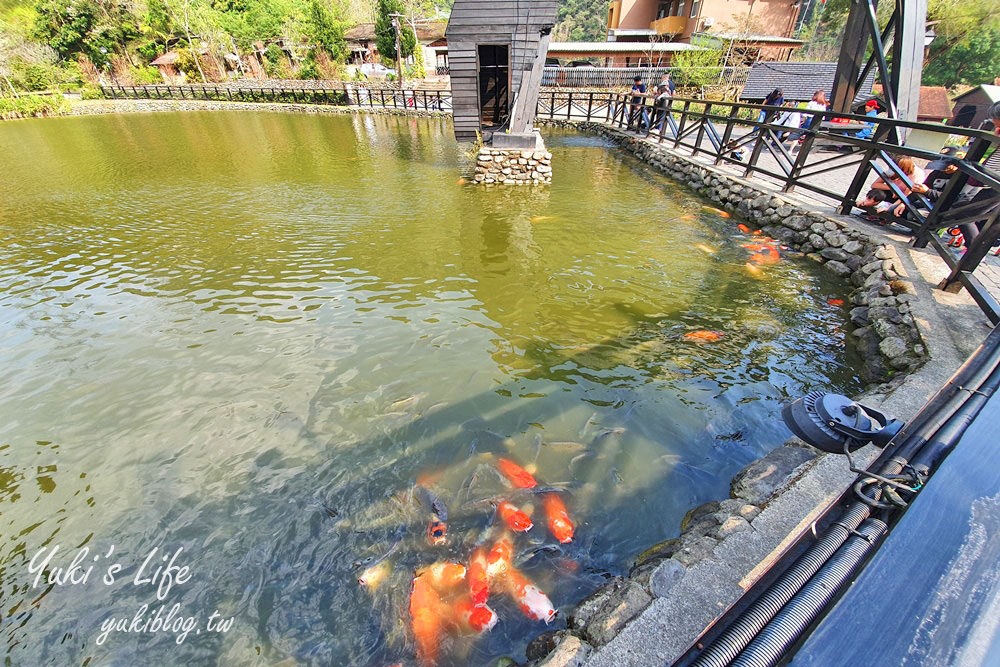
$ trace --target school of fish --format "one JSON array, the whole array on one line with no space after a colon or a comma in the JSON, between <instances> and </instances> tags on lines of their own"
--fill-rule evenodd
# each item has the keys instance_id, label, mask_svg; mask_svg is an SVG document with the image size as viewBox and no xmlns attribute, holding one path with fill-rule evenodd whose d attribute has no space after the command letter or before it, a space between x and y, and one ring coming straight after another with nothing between
<instances>
[{"instance_id":1,"label":"school of fish","mask_svg":"<svg viewBox=\"0 0 1000 667\"><path fill-rule=\"evenodd\" d=\"M548 624L558 614L548 595L515 565L515 536L537 529L529 513L510 499L501 499L494 503L499 526L474 545L465 562L441 560L419 567L414 573L409 594L409 629L415 647L417 662L424 667L436 666L449 637L472 637L491 631L499 621L498 615L489 604L492 597L507 597L527 619ZM540 488L533 474L512 459L500 457L492 464L513 491L528 490L539 493L549 533L560 545L573 541L575 525L558 491ZM428 544L437 546L447 543L448 506L428 488L433 482L432 476L421 476L414 488L414 496L429 513L426 537ZM373 591L384 581L391 570L390 560L384 557L363 570L358 578L358 584Z\"/></svg>"}]
</instances>

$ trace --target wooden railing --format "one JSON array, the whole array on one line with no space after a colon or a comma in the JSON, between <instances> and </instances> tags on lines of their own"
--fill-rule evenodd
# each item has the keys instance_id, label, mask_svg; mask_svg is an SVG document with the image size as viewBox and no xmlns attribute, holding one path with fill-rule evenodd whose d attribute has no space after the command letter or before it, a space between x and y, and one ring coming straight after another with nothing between
<instances>
[{"instance_id":1,"label":"wooden railing","mask_svg":"<svg viewBox=\"0 0 1000 667\"><path fill-rule=\"evenodd\" d=\"M850 214L874 171L888 183L894 176L911 185L897 163L902 156L926 160L942 159L939 153L899 144L898 139L915 130L938 135L967 147L966 157L947 159L957 167L941 197L934 203L919 195L905 197L899 187L889 184L895 195L905 202L908 215L891 221L912 233L915 247L932 246L948 266L949 274L939 287L954 292L964 286L994 324L1000 323L1000 305L973 273L1000 237L1000 172L983 167L984 158L1000 147L1000 136L987 131L850 114L797 110L812 121L806 131L775 124L773 119L788 109L743 103L673 98L660 123L650 99L633 106L630 94L577 91L544 91L539 99L538 118L603 123L626 130L637 130L645 111L655 128L641 132L651 141L709 159L716 165L726 164L740 168L743 178L766 178L788 193L800 188L834 204L841 214ZM975 224L980 230L961 257L956 257L938 235L939 230L963 224ZM977 201L962 201L961 194L972 178L983 188ZM871 137L856 137L859 130L871 123ZM797 140L782 139L788 133L801 133ZM835 118L848 120L847 126L831 122ZM767 122L756 122L763 111Z\"/></svg>"},{"instance_id":2,"label":"wooden railing","mask_svg":"<svg viewBox=\"0 0 1000 667\"><path fill-rule=\"evenodd\" d=\"M105 97L116 99L165 99L267 103L297 103L376 108L391 108L424 111L451 111L451 96L449 91L388 88L374 88L339 85L335 87L318 87L258 86L251 87L205 84L190 85L104 85L100 87Z\"/></svg>"}]
</instances>

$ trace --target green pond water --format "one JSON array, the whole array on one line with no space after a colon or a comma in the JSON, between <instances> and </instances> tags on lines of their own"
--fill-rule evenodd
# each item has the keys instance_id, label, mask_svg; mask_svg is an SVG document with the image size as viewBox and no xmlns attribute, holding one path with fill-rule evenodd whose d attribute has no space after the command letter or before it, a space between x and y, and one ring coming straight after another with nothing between
<instances>
[{"instance_id":1,"label":"green pond water","mask_svg":"<svg viewBox=\"0 0 1000 667\"><path fill-rule=\"evenodd\" d=\"M779 416L781 402L818 388L850 393L860 387L845 339L846 309L826 303L846 291L807 260L788 254L777 264L750 271L745 237L695 197L596 138L546 129L556 175L550 188L485 190L460 181L459 164L467 161L446 120L215 112L22 121L0 124L0 423L0 577L4 642L12 665L413 665L406 599L415 567L440 560L465 561L475 542L497 537L492 501L507 497L534 515L535 528L515 538L516 562L563 613L549 626L525 618L508 598L490 597L501 621L484 637L443 639L441 665L492 665L504 654L520 659L530 638L565 624L565 613L651 544L677 535L680 518L694 505L725 497L732 474L790 437ZM531 468L542 485L559 490L577 527L574 541L560 546L548 533L539 496L510 490L494 466L501 455ZM431 548L424 539L429 513L411 499L418 479L449 505L449 543ZM386 555L392 571L377 589L358 586L360 567ZM698 344L683 336L701 330L719 332L719 341Z\"/></svg>"}]
</instances>

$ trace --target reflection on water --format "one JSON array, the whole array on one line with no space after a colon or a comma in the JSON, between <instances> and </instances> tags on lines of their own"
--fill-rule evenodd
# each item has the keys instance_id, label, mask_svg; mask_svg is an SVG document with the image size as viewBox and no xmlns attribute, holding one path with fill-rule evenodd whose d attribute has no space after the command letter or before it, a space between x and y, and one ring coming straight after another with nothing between
<instances>
[{"instance_id":1,"label":"reflection on water","mask_svg":"<svg viewBox=\"0 0 1000 667\"><path fill-rule=\"evenodd\" d=\"M534 515L535 529L516 538L515 563L564 610L618 572L646 545L673 536L690 506L725 495L731 474L789 436L777 418L781 401L820 386L849 393L857 388L843 334L845 311L826 303L839 289L797 257L752 271L733 222L702 208L701 202L592 138L553 131L548 138L557 172L552 188L489 190L461 185L456 167L462 158L446 121L372 116L330 117L219 112L18 122L0 125L0 151L19 167L0 179L0 348L6 380L0 387L4 635L15 664L390 664L414 653L405 629L409 582L416 567L438 560L466 560L476 541L493 538L494 503L506 497ZM517 655L542 627L501 599L498 626L477 641L448 641L441 664L493 664L499 655ZM530 466L542 485L560 490L577 526L573 543L560 545L545 531L542 504L534 493L511 491L495 470L500 455ZM206 621L213 612L234 621L228 632L174 633L113 632L98 646L102 622L135 614L142 604ZM87 583L32 587L31 556L58 543L64 567L81 546L108 556ZM155 559L178 550L192 577L158 601L154 589L129 581L153 549ZM419 478L448 505L450 541L442 547L426 546L427 513L412 497ZM381 559L388 564L385 580L374 590L358 586L359 567ZM96 579L113 560L124 569L111 584ZM723 333L718 341L692 341L684 335L701 330Z\"/></svg>"}]
</instances>

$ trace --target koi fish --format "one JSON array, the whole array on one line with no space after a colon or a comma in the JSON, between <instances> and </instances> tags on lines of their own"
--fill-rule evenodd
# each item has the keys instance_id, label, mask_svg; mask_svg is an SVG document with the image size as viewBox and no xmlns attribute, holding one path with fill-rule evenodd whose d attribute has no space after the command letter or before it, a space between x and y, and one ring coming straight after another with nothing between
<instances>
[{"instance_id":1,"label":"koi fish","mask_svg":"<svg viewBox=\"0 0 1000 667\"><path fill-rule=\"evenodd\" d=\"M721 217L726 218L730 218L731 214L724 210L709 206L706 205L701 208L707 211L713 212Z\"/></svg>"},{"instance_id":2,"label":"koi fish","mask_svg":"<svg viewBox=\"0 0 1000 667\"><path fill-rule=\"evenodd\" d=\"M427 532L426 534L428 543L432 546L439 546L446 543L448 530L445 522L438 520L432 520L428 525Z\"/></svg>"},{"instance_id":3,"label":"koi fish","mask_svg":"<svg viewBox=\"0 0 1000 667\"><path fill-rule=\"evenodd\" d=\"M686 214L679 217L679 220L686 221L690 221L695 219L695 216L692 214Z\"/></svg>"},{"instance_id":4,"label":"koi fish","mask_svg":"<svg viewBox=\"0 0 1000 667\"><path fill-rule=\"evenodd\" d=\"M489 598L488 569L487 553L483 547L477 547L473 551L470 557L466 578L471 599L474 604L485 604Z\"/></svg>"},{"instance_id":5,"label":"koi fish","mask_svg":"<svg viewBox=\"0 0 1000 667\"><path fill-rule=\"evenodd\" d=\"M468 180L464 178L460 178L457 180L457 184L460 185L464 185L468 183Z\"/></svg>"},{"instance_id":6,"label":"koi fish","mask_svg":"<svg viewBox=\"0 0 1000 667\"><path fill-rule=\"evenodd\" d=\"M438 658L443 627L443 619L447 618L448 610L441 600L440 596L431 584L429 580L419 574L413 581L410 597L409 606L412 633L416 643L418 662L426 667L435 665Z\"/></svg>"},{"instance_id":7,"label":"koi fish","mask_svg":"<svg viewBox=\"0 0 1000 667\"><path fill-rule=\"evenodd\" d=\"M536 215L530 217L530 222L534 223L548 221L555 219L555 216L547 215Z\"/></svg>"},{"instance_id":8,"label":"koi fish","mask_svg":"<svg viewBox=\"0 0 1000 667\"><path fill-rule=\"evenodd\" d=\"M780 257L778 253L775 249L765 246L760 251L750 255L749 262L760 265L769 265L777 263L780 261Z\"/></svg>"},{"instance_id":9,"label":"koi fish","mask_svg":"<svg viewBox=\"0 0 1000 667\"><path fill-rule=\"evenodd\" d=\"M389 560L384 560L367 568L358 576L358 583L372 591L376 590L379 586L392 571L392 562Z\"/></svg>"},{"instance_id":10,"label":"koi fish","mask_svg":"<svg viewBox=\"0 0 1000 667\"><path fill-rule=\"evenodd\" d=\"M487 577L489 582L493 582L501 579L512 566L512 562L514 553L512 544L508 538L502 536L494 545L486 556L487 564L486 571Z\"/></svg>"},{"instance_id":11,"label":"koi fish","mask_svg":"<svg viewBox=\"0 0 1000 667\"><path fill-rule=\"evenodd\" d=\"M533 476L516 463L508 459L500 458L497 462L497 466L500 471L515 488L531 488L537 485L537 482Z\"/></svg>"},{"instance_id":12,"label":"koi fish","mask_svg":"<svg viewBox=\"0 0 1000 667\"><path fill-rule=\"evenodd\" d=\"M547 623L551 622L556 617L556 612L548 596L543 592L523 574L511 566L506 576L506 590L518 604L522 612L529 618Z\"/></svg>"},{"instance_id":13,"label":"koi fish","mask_svg":"<svg viewBox=\"0 0 1000 667\"><path fill-rule=\"evenodd\" d=\"M466 573L466 568L459 563L447 562L443 561L434 563L417 570L417 577L427 582L441 595L452 591L465 581Z\"/></svg>"},{"instance_id":14,"label":"koi fish","mask_svg":"<svg viewBox=\"0 0 1000 667\"><path fill-rule=\"evenodd\" d=\"M763 273L761 268L759 266L749 262L745 264L745 268L747 272L750 276L758 279L763 277Z\"/></svg>"},{"instance_id":15,"label":"koi fish","mask_svg":"<svg viewBox=\"0 0 1000 667\"><path fill-rule=\"evenodd\" d=\"M533 524L530 517L511 503L507 501L502 501L497 508L499 515L508 527L515 532L526 532L532 528Z\"/></svg>"},{"instance_id":16,"label":"koi fish","mask_svg":"<svg viewBox=\"0 0 1000 667\"><path fill-rule=\"evenodd\" d=\"M574 532L574 525L570 519L565 505L559 495L553 493L549 493L544 495L542 499L548 521L548 528L553 537L561 543L567 543L573 540Z\"/></svg>"},{"instance_id":17,"label":"koi fish","mask_svg":"<svg viewBox=\"0 0 1000 667\"><path fill-rule=\"evenodd\" d=\"M693 245L697 249L707 254L712 255L716 253L715 249L703 243L697 243Z\"/></svg>"},{"instance_id":18,"label":"koi fish","mask_svg":"<svg viewBox=\"0 0 1000 667\"><path fill-rule=\"evenodd\" d=\"M437 496L424 486L418 484L415 488L415 493L423 505L439 520L444 521L448 521L448 509L446 504Z\"/></svg>"},{"instance_id":19,"label":"koi fish","mask_svg":"<svg viewBox=\"0 0 1000 667\"><path fill-rule=\"evenodd\" d=\"M454 621L460 630L464 632L482 633L491 629L496 625L498 618L495 612L484 603L475 603L470 595L464 595L454 602L452 609Z\"/></svg>"},{"instance_id":20,"label":"koi fish","mask_svg":"<svg viewBox=\"0 0 1000 667\"><path fill-rule=\"evenodd\" d=\"M844 305L844 300L837 298L830 298L826 301L828 305L839 307Z\"/></svg>"},{"instance_id":21,"label":"koi fish","mask_svg":"<svg viewBox=\"0 0 1000 667\"><path fill-rule=\"evenodd\" d=\"M721 339L723 335L722 333L708 330L697 330L699 331L689 332L683 335L684 340L701 343L708 342L715 342Z\"/></svg>"},{"instance_id":22,"label":"koi fish","mask_svg":"<svg viewBox=\"0 0 1000 667\"><path fill-rule=\"evenodd\" d=\"M749 234L750 232L750 228L746 225L742 223L741 223L737 225L737 229L741 232L745 234Z\"/></svg>"}]
</instances>

